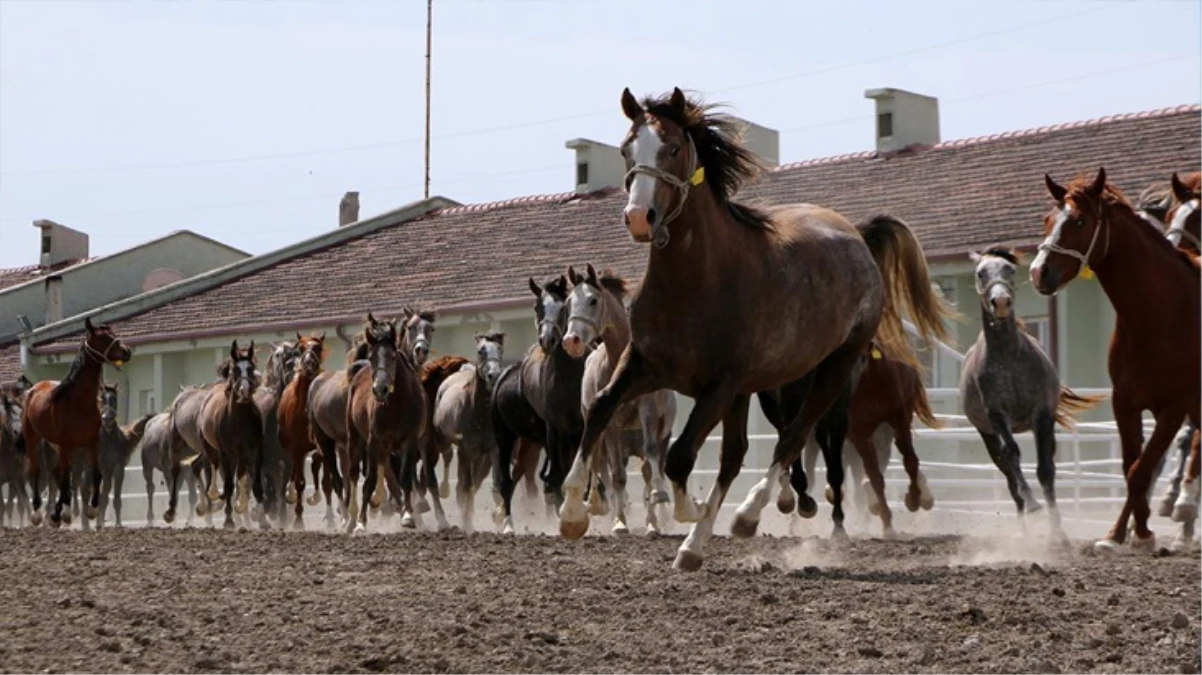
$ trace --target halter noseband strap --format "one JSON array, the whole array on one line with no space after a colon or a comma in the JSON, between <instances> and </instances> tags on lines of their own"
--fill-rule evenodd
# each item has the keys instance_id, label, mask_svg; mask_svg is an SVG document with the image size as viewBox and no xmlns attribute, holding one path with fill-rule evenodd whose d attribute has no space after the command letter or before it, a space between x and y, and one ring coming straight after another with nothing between
<instances>
[{"instance_id":1,"label":"halter noseband strap","mask_svg":"<svg viewBox=\"0 0 1202 675\"><path fill-rule=\"evenodd\" d=\"M687 180L682 179L671 173L650 165L635 164L625 175L625 183L628 184L635 175L642 173L663 181L677 189L679 196L676 204L672 211L652 226L652 242L655 247L661 249L667 246L670 240L670 234L666 228L669 223L681 214L691 186L698 185L704 181L705 177L704 166L698 166L698 158L695 145L691 137L685 134L688 143L690 160Z\"/></svg>"},{"instance_id":2,"label":"halter noseband strap","mask_svg":"<svg viewBox=\"0 0 1202 675\"><path fill-rule=\"evenodd\" d=\"M1192 244L1197 250L1202 251L1202 241L1187 230L1185 228L1185 221L1191 213L1199 208L1200 201L1195 199L1187 202L1178 207L1178 212L1169 224L1168 228L1166 232L1166 236L1175 246L1179 245L1181 239L1183 238ZM1190 209L1183 214L1180 211L1184 209Z\"/></svg>"},{"instance_id":3,"label":"halter noseband strap","mask_svg":"<svg viewBox=\"0 0 1202 675\"><path fill-rule=\"evenodd\" d=\"M119 365L110 359L109 354L114 346L118 343L114 340L110 342L104 353L90 345L86 336L82 342L85 352L101 363L105 363L116 366Z\"/></svg>"},{"instance_id":4,"label":"halter noseband strap","mask_svg":"<svg viewBox=\"0 0 1202 675\"><path fill-rule=\"evenodd\" d=\"M1103 260L1109 250L1109 229L1103 206L1099 203L1098 210L1098 221L1088 247L1084 254L1072 249L1060 246L1052 237L1058 238L1059 232L1055 230L1038 246L1038 250L1061 254L1079 261L1082 266L1082 272L1088 271L1091 266L1089 261L1103 227L1107 228L1107 239L1105 249L1102 253Z\"/></svg>"}]
</instances>

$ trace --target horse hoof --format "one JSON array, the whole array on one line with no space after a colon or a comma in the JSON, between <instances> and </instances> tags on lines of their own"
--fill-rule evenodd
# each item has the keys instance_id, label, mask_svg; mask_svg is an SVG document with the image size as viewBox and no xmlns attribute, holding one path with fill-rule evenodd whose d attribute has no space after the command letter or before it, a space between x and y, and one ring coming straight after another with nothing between
<instances>
[{"instance_id":1,"label":"horse hoof","mask_svg":"<svg viewBox=\"0 0 1202 675\"><path fill-rule=\"evenodd\" d=\"M506 518L503 523L501 530L501 534L506 535L514 535L514 527L511 518Z\"/></svg>"},{"instance_id":2,"label":"horse hoof","mask_svg":"<svg viewBox=\"0 0 1202 675\"><path fill-rule=\"evenodd\" d=\"M918 511L921 505L920 495L913 492L907 492L903 501L906 508L911 513Z\"/></svg>"},{"instance_id":3,"label":"horse hoof","mask_svg":"<svg viewBox=\"0 0 1202 675\"><path fill-rule=\"evenodd\" d=\"M304 531L305 529L303 518L302 516L298 514L293 522L292 527L293 531Z\"/></svg>"},{"instance_id":4,"label":"horse hoof","mask_svg":"<svg viewBox=\"0 0 1202 675\"><path fill-rule=\"evenodd\" d=\"M658 489L651 492L649 501L652 505L667 504L670 502L670 498L666 490Z\"/></svg>"},{"instance_id":5,"label":"horse hoof","mask_svg":"<svg viewBox=\"0 0 1202 675\"><path fill-rule=\"evenodd\" d=\"M758 519L754 519L743 514L737 514L731 525L731 535L737 538L749 538L755 536L758 528Z\"/></svg>"},{"instance_id":6,"label":"horse hoof","mask_svg":"<svg viewBox=\"0 0 1202 675\"><path fill-rule=\"evenodd\" d=\"M361 523L357 522L351 527L350 532L352 536L358 536L366 534L366 527Z\"/></svg>"},{"instance_id":7,"label":"horse hoof","mask_svg":"<svg viewBox=\"0 0 1202 675\"><path fill-rule=\"evenodd\" d=\"M603 503L599 502L590 501L588 505L588 515L602 517L608 514L608 508Z\"/></svg>"},{"instance_id":8,"label":"horse hoof","mask_svg":"<svg viewBox=\"0 0 1202 675\"><path fill-rule=\"evenodd\" d=\"M882 537L887 540L893 540L897 538L897 533L895 529L891 526L884 526L883 528Z\"/></svg>"},{"instance_id":9,"label":"horse hoof","mask_svg":"<svg viewBox=\"0 0 1202 675\"><path fill-rule=\"evenodd\" d=\"M491 516L495 526L500 527L505 518L504 512L501 507L498 507L493 510Z\"/></svg>"},{"instance_id":10,"label":"horse hoof","mask_svg":"<svg viewBox=\"0 0 1202 675\"><path fill-rule=\"evenodd\" d=\"M445 500L450 498L450 485L446 482L444 482L439 485L438 493L441 499Z\"/></svg>"},{"instance_id":11,"label":"horse hoof","mask_svg":"<svg viewBox=\"0 0 1202 675\"><path fill-rule=\"evenodd\" d=\"M230 530L235 529L235 522L231 519L226 519L223 524L223 529Z\"/></svg>"},{"instance_id":12,"label":"horse hoof","mask_svg":"<svg viewBox=\"0 0 1202 675\"><path fill-rule=\"evenodd\" d=\"M89 505L85 512L87 519L92 520L96 520L99 514L99 510L98 507L94 507Z\"/></svg>"},{"instance_id":13,"label":"horse hoof","mask_svg":"<svg viewBox=\"0 0 1202 675\"><path fill-rule=\"evenodd\" d=\"M195 508L195 513L197 517L204 517L208 512L207 507L202 504L198 504Z\"/></svg>"},{"instance_id":14,"label":"horse hoof","mask_svg":"<svg viewBox=\"0 0 1202 675\"><path fill-rule=\"evenodd\" d=\"M42 525L43 519L43 514L39 511L33 513L30 517L30 522L33 527L37 527Z\"/></svg>"},{"instance_id":15,"label":"horse hoof","mask_svg":"<svg viewBox=\"0 0 1202 675\"><path fill-rule=\"evenodd\" d=\"M1171 513L1171 520L1174 522L1189 522L1195 520L1198 515L1198 505L1194 503L1185 502L1176 504Z\"/></svg>"},{"instance_id":16,"label":"horse hoof","mask_svg":"<svg viewBox=\"0 0 1202 675\"><path fill-rule=\"evenodd\" d=\"M52 514L51 515L49 521L50 526L54 529L59 529L63 523L63 517L61 516L57 518Z\"/></svg>"},{"instance_id":17,"label":"horse hoof","mask_svg":"<svg viewBox=\"0 0 1202 675\"><path fill-rule=\"evenodd\" d=\"M587 515L582 519L568 519L565 513L561 511L559 528L561 536L565 539L570 540L577 540L583 537L587 532L589 525L589 520Z\"/></svg>"},{"instance_id":18,"label":"horse hoof","mask_svg":"<svg viewBox=\"0 0 1202 675\"><path fill-rule=\"evenodd\" d=\"M844 543L849 541L849 537L842 525L836 525L833 530L831 536L831 540L834 542Z\"/></svg>"},{"instance_id":19,"label":"horse hoof","mask_svg":"<svg viewBox=\"0 0 1202 675\"><path fill-rule=\"evenodd\" d=\"M827 485L824 492L826 499L829 504L834 505L835 501L834 497L834 493L831 486Z\"/></svg>"},{"instance_id":20,"label":"horse hoof","mask_svg":"<svg viewBox=\"0 0 1202 675\"><path fill-rule=\"evenodd\" d=\"M653 523L648 523L647 528L646 535L650 538L657 538L662 535L657 525Z\"/></svg>"},{"instance_id":21,"label":"horse hoof","mask_svg":"<svg viewBox=\"0 0 1202 675\"><path fill-rule=\"evenodd\" d=\"M1171 518L1174 514L1174 506L1176 501L1176 497L1171 495L1166 495L1159 505L1157 513L1162 517Z\"/></svg>"},{"instance_id":22,"label":"horse hoof","mask_svg":"<svg viewBox=\"0 0 1202 675\"><path fill-rule=\"evenodd\" d=\"M1147 537L1142 537L1137 534L1133 534L1131 545L1133 550L1142 553L1154 553L1156 549L1156 539L1155 534L1150 532Z\"/></svg>"},{"instance_id":23,"label":"horse hoof","mask_svg":"<svg viewBox=\"0 0 1202 675\"><path fill-rule=\"evenodd\" d=\"M935 501L932 495L924 494L920 499L919 504L922 510L928 511L932 510Z\"/></svg>"},{"instance_id":24,"label":"horse hoof","mask_svg":"<svg viewBox=\"0 0 1202 675\"><path fill-rule=\"evenodd\" d=\"M414 517L409 513L407 513L402 516L400 524L402 528L409 529L415 529L416 525Z\"/></svg>"},{"instance_id":25,"label":"horse hoof","mask_svg":"<svg viewBox=\"0 0 1202 675\"><path fill-rule=\"evenodd\" d=\"M1107 538L1095 542L1094 549L1099 552L1109 553L1113 553L1117 552L1121 549L1121 545L1113 539Z\"/></svg>"},{"instance_id":26,"label":"horse hoof","mask_svg":"<svg viewBox=\"0 0 1202 675\"><path fill-rule=\"evenodd\" d=\"M1033 514L1037 513L1043 509L1043 506L1038 502L1033 499L1026 501L1024 505L1024 513L1029 514Z\"/></svg>"},{"instance_id":27,"label":"horse hoof","mask_svg":"<svg viewBox=\"0 0 1202 675\"><path fill-rule=\"evenodd\" d=\"M813 518L818 513L818 506L815 500L808 495L802 495L799 500L797 512L800 517L807 519Z\"/></svg>"},{"instance_id":28,"label":"horse hoof","mask_svg":"<svg viewBox=\"0 0 1202 675\"><path fill-rule=\"evenodd\" d=\"M163 519L166 524L171 524L175 520L176 514L173 509L169 509L163 514Z\"/></svg>"},{"instance_id":29,"label":"horse hoof","mask_svg":"<svg viewBox=\"0 0 1202 675\"><path fill-rule=\"evenodd\" d=\"M311 497L306 501L307 505L312 507L320 504L321 498L321 494L315 491Z\"/></svg>"},{"instance_id":30,"label":"horse hoof","mask_svg":"<svg viewBox=\"0 0 1202 675\"><path fill-rule=\"evenodd\" d=\"M628 528L626 524L620 521L614 523L612 530L612 535L623 536L629 534Z\"/></svg>"},{"instance_id":31,"label":"horse hoof","mask_svg":"<svg viewBox=\"0 0 1202 675\"><path fill-rule=\"evenodd\" d=\"M246 514L248 510L248 503L235 503L234 508L235 513L242 515Z\"/></svg>"},{"instance_id":32,"label":"horse hoof","mask_svg":"<svg viewBox=\"0 0 1202 675\"><path fill-rule=\"evenodd\" d=\"M422 499L417 502L417 512L423 514L428 512L432 509L429 504L426 500Z\"/></svg>"},{"instance_id":33,"label":"horse hoof","mask_svg":"<svg viewBox=\"0 0 1202 675\"><path fill-rule=\"evenodd\" d=\"M61 516L61 524L69 526L72 521L72 515L69 513L62 513Z\"/></svg>"},{"instance_id":34,"label":"horse hoof","mask_svg":"<svg viewBox=\"0 0 1202 675\"><path fill-rule=\"evenodd\" d=\"M1186 553L1191 551L1197 547L1197 542L1191 537L1187 537L1177 536L1170 545L1170 550L1176 553Z\"/></svg>"},{"instance_id":35,"label":"horse hoof","mask_svg":"<svg viewBox=\"0 0 1202 675\"><path fill-rule=\"evenodd\" d=\"M778 498L776 504L779 511L783 514L790 514L797 508L796 500L791 488L784 488Z\"/></svg>"},{"instance_id":36,"label":"horse hoof","mask_svg":"<svg viewBox=\"0 0 1202 675\"><path fill-rule=\"evenodd\" d=\"M680 549L672 565L673 569L691 572L699 570L703 564L704 558L699 554L690 550Z\"/></svg>"}]
</instances>

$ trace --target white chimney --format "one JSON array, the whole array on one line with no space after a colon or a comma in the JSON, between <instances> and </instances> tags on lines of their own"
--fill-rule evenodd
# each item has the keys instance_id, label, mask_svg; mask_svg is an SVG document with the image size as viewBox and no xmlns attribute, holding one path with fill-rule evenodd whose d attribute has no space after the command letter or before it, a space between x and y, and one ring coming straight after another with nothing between
<instances>
[{"instance_id":1,"label":"white chimney","mask_svg":"<svg viewBox=\"0 0 1202 675\"><path fill-rule=\"evenodd\" d=\"M913 145L934 145L940 142L938 99L895 88L866 89L864 96L875 101L876 149L878 153L889 153L898 151Z\"/></svg>"},{"instance_id":2,"label":"white chimney","mask_svg":"<svg viewBox=\"0 0 1202 675\"><path fill-rule=\"evenodd\" d=\"M736 117L742 129L741 134L743 146L755 153L769 167L776 167L780 164L779 159L780 155L779 131Z\"/></svg>"},{"instance_id":3,"label":"white chimney","mask_svg":"<svg viewBox=\"0 0 1202 675\"><path fill-rule=\"evenodd\" d=\"M339 210L339 228L359 221L359 191L348 191L340 201Z\"/></svg>"},{"instance_id":4,"label":"white chimney","mask_svg":"<svg viewBox=\"0 0 1202 675\"><path fill-rule=\"evenodd\" d=\"M626 171L624 159L619 149L610 145L582 138L577 138L565 142L565 147L574 150L576 155L575 170L575 191L582 194L609 187L619 187L623 185Z\"/></svg>"},{"instance_id":5,"label":"white chimney","mask_svg":"<svg viewBox=\"0 0 1202 675\"><path fill-rule=\"evenodd\" d=\"M63 320L62 275L52 274L45 277L44 283L45 293L45 325L50 325Z\"/></svg>"},{"instance_id":6,"label":"white chimney","mask_svg":"<svg viewBox=\"0 0 1202 675\"><path fill-rule=\"evenodd\" d=\"M40 219L34 221L33 225L41 229L42 233L41 240L40 263L42 267L53 267L65 262L72 262L86 260L89 255L89 240L88 235L62 225L50 220Z\"/></svg>"}]
</instances>

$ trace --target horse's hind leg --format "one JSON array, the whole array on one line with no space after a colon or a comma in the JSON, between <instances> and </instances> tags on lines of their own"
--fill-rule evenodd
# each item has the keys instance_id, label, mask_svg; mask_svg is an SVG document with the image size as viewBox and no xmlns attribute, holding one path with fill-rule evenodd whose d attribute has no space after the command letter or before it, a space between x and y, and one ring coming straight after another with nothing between
<instances>
[{"instance_id":1,"label":"horse's hind leg","mask_svg":"<svg viewBox=\"0 0 1202 675\"><path fill-rule=\"evenodd\" d=\"M154 497L154 468L152 464L144 461L142 467L143 474L147 497L147 504L146 523L147 527L153 526L154 520L154 505L153 501Z\"/></svg>"},{"instance_id":2,"label":"horse's hind leg","mask_svg":"<svg viewBox=\"0 0 1202 675\"><path fill-rule=\"evenodd\" d=\"M842 505L844 476L843 447L848 432L848 413L845 398L837 401L824 421L819 434L825 433L825 443L820 443L827 468L827 483L831 492L829 501L833 504L832 518L834 525L832 538L847 538L844 523L845 516ZM878 493L881 497L881 515L887 536L892 530L891 517L885 516L888 508L883 499L883 482L879 470L874 473L881 487ZM869 475L873 473L870 468Z\"/></svg>"},{"instance_id":3,"label":"horse's hind leg","mask_svg":"<svg viewBox=\"0 0 1202 675\"><path fill-rule=\"evenodd\" d=\"M450 466L453 456L450 446L442 449L437 456L433 459L433 463L437 463L439 458L441 458L442 464L442 477L441 481L437 483L438 487L438 492L441 499L450 499Z\"/></svg>"},{"instance_id":4,"label":"horse's hind leg","mask_svg":"<svg viewBox=\"0 0 1202 675\"><path fill-rule=\"evenodd\" d=\"M1190 443L1192 439L1192 426L1188 419L1175 441L1179 450L1178 459L1164 495L1158 507L1157 514L1163 517L1171 517L1175 503L1180 493L1180 489L1188 459ZM1163 471L1163 465L1167 460L1166 454L1166 461L1162 461L1161 465L1156 473L1159 478Z\"/></svg>"},{"instance_id":5,"label":"horse's hind leg","mask_svg":"<svg viewBox=\"0 0 1202 675\"><path fill-rule=\"evenodd\" d=\"M883 533L886 538L890 538L896 535L892 522L892 513L886 498L883 471L879 463L879 457L873 441L873 435L861 428L855 430L854 437L850 439L854 445L870 490L864 490L867 509L869 513L875 512L881 519Z\"/></svg>"},{"instance_id":6,"label":"horse's hind leg","mask_svg":"<svg viewBox=\"0 0 1202 675\"><path fill-rule=\"evenodd\" d=\"M449 525L442 503L442 485L438 480L437 475L438 463L442 453L432 440L428 439L422 443L423 448L422 471L429 494L429 498L432 503L437 526L439 530L447 529Z\"/></svg>"},{"instance_id":7,"label":"horse's hind leg","mask_svg":"<svg viewBox=\"0 0 1202 675\"><path fill-rule=\"evenodd\" d=\"M1017 456L1011 460L1010 454L1001 437L997 434L978 431L991 459L1006 479L1008 488L1017 509L1017 513L1021 516L1023 512L1025 502L1021 481L1022 477ZM1014 477L1017 472L1019 477Z\"/></svg>"},{"instance_id":8,"label":"horse's hind leg","mask_svg":"<svg viewBox=\"0 0 1202 675\"><path fill-rule=\"evenodd\" d=\"M810 432L831 407L847 390L852 373L866 346L846 343L829 355L814 369L812 381L795 416L787 425L775 446L772 463L765 475L751 490L737 509L731 533L739 537L753 536L757 529L762 511L771 497L771 490L780 472L786 470L800 454ZM828 466L828 482L834 490L836 498L841 499L843 469L841 455L843 438L839 437L837 450L839 454L837 467ZM843 512L841 503L836 503L834 517L836 535L842 531ZM797 382L810 379L808 374Z\"/></svg>"},{"instance_id":9,"label":"horse's hind leg","mask_svg":"<svg viewBox=\"0 0 1202 675\"><path fill-rule=\"evenodd\" d=\"M903 465L910 482L907 493L904 498L905 507L913 513L919 509L928 510L933 509L934 499L925 476L920 469L920 463L913 444L913 437L912 428L907 424L894 430L893 439L902 457Z\"/></svg>"},{"instance_id":10,"label":"horse's hind leg","mask_svg":"<svg viewBox=\"0 0 1202 675\"><path fill-rule=\"evenodd\" d=\"M1181 551L1189 550L1194 547L1194 537L1201 494L1199 474L1202 469L1202 458L1200 454L1202 443L1202 436L1195 426L1193 434L1192 432L1188 460L1188 468L1185 472L1181 491L1174 507L1172 519L1181 523L1181 530L1173 545L1174 549ZM1186 458L1182 457L1182 463L1186 464Z\"/></svg>"},{"instance_id":11,"label":"horse's hind leg","mask_svg":"<svg viewBox=\"0 0 1202 675\"><path fill-rule=\"evenodd\" d=\"M291 471L290 482L295 493L293 530L304 530L303 516L305 499L303 497L305 488L304 463L304 453L294 453L290 447L287 452L291 454Z\"/></svg>"},{"instance_id":12,"label":"horse's hind leg","mask_svg":"<svg viewBox=\"0 0 1202 675\"><path fill-rule=\"evenodd\" d=\"M320 453L313 453L310 458L310 466L312 479L314 487L314 491L311 497L307 501L307 505L312 506L316 506L320 504L322 496L321 487L322 483L319 477L321 473L322 467L324 461Z\"/></svg>"}]
</instances>

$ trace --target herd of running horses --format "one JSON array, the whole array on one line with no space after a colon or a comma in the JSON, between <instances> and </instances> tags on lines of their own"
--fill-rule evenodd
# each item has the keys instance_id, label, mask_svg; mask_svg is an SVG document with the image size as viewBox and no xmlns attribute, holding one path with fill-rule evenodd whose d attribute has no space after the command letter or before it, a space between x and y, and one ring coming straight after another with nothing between
<instances>
[{"instance_id":1,"label":"herd of running horses","mask_svg":"<svg viewBox=\"0 0 1202 675\"><path fill-rule=\"evenodd\" d=\"M253 344L233 343L215 382L184 388L167 411L118 426L115 388L102 382L102 365L123 366L132 352L108 326L87 322L79 353L63 381L21 382L6 389L0 409L0 482L8 487L8 516L32 499L31 523L40 525L45 492L53 527L70 521L73 505L83 502L83 526L101 522L111 492L118 525L123 468L139 448L149 498L156 469L166 476L169 504L163 520L174 521L181 476L188 485L192 513L208 518L223 505L226 527L255 519L263 527L303 526L304 505L326 504L326 523L335 525L335 493L346 530L363 530L370 510L397 511L405 527L416 527L431 506L439 528L449 526L441 501L450 497L449 465L457 452L455 490L464 530L471 530L475 493L491 473L496 527L512 533L515 478L533 495L541 479L547 506L567 539L584 536L592 516L614 512L613 532L626 532L626 468L633 457L641 458L648 532L658 532L667 517L692 525L673 566L697 570L720 508L748 449L747 420L753 394L779 435L771 464L735 511L731 534L752 537L776 486L780 511L813 518L818 508L807 483L820 449L827 467L827 498L833 506L834 536L843 537L844 441L855 447L847 467L864 476L856 493L892 534L882 470L896 442L910 483L903 502L908 510L931 509L934 500L913 449L911 420L936 427L903 317L929 342L945 338L945 321L955 316L933 289L920 243L904 221L885 215L854 225L833 210L803 203L756 208L733 197L761 167L737 137L737 121L676 90L640 101L625 89L620 104L631 125L620 147L628 168L623 219L633 240L649 244L646 272L638 286L589 264L543 282L529 279L539 337L519 363L503 368L504 333L478 334L475 355L430 358L436 315L407 307L396 319L368 316L344 367L323 371L327 349L324 333L273 345L262 370ZM1120 515L1098 547L1120 547L1133 525L1132 547L1151 550L1150 492L1169 448L1186 422L1177 476L1160 512L1183 524L1178 543L1191 546L1199 499L1199 173L1171 177L1171 190L1146 192L1135 206L1099 171L1064 185L1044 176L1052 202L1029 279L1039 293L1050 297L1079 276L1095 276L1117 312L1108 363L1128 494ZM1063 388L1054 365L1014 312L1020 255L1006 248L973 253L984 329L967 353L961 379L961 404L1009 487L1019 515L1046 508L1053 541L1065 541L1055 503L1055 426L1100 402ZM718 476L704 500L691 498L688 483L700 446L720 421L723 425ZM1036 441L1041 506L1022 474L1015 435L1030 430ZM674 391L696 401L681 432L672 438L676 411ZM1151 438L1143 438L1143 410L1156 418ZM305 500L308 457L315 490Z\"/></svg>"}]
</instances>

